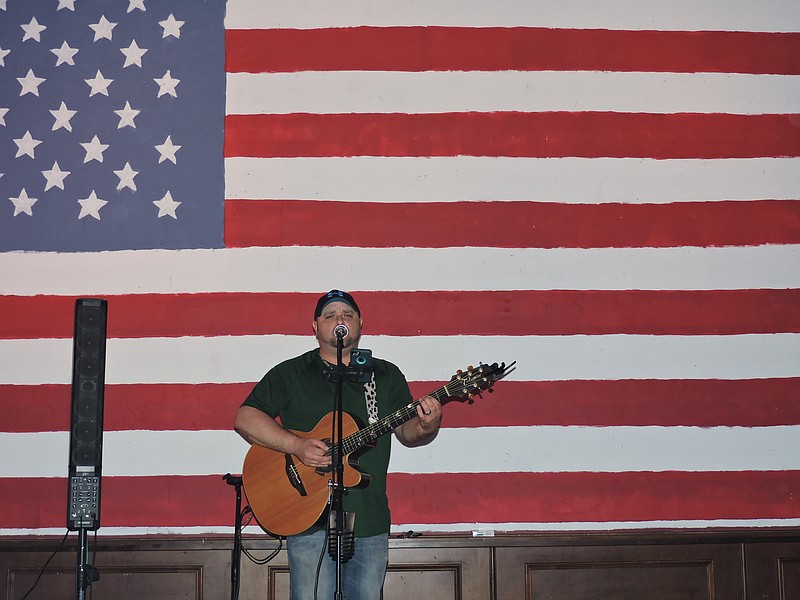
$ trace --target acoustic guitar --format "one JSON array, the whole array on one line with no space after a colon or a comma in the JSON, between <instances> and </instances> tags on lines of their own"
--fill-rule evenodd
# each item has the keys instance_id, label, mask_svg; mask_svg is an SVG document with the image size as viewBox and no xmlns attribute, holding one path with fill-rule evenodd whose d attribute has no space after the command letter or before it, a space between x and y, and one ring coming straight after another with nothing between
<instances>
[{"instance_id":1,"label":"acoustic guitar","mask_svg":"<svg viewBox=\"0 0 800 600\"><path fill-rule=\"evenodd\" d=\"M305 531L317 522L328 504L330 493L331 469L320 469L307 466L295 456L253 444L245 457L242 474L245 491L251 510L261 526L266 530L278 536L294 535ZM343 482L346 488L365 487L369 482L369 475L358 469L358 457L372 446L376 440L417 415L419 401L415 401L370 425L360 428L352 416L344 412L342 422L341 455L344 463ZM508 365L494 363L490 365L484 364L456 373L447 384L429 394L443 404L453 400L471 400L485 390L492 391L493 384L511 372L515 363ZM310 432L293 431L297 436L329 441L336 414L332 412L322 418ZM332 447L329 451L330 456L337 449Z\"/></svg>"}]
</instances>

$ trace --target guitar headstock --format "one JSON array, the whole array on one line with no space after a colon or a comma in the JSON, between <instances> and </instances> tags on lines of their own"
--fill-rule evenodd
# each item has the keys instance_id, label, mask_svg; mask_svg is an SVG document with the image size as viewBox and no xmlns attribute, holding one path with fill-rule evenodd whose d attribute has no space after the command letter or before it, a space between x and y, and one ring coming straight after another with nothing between
<instances>
[{"instance_id":1,"label":"guitar headstock","mask_svg":"<svg viewBox=\"0 0 800 600\"><path fill-rule=\"evenodd\" d=\"M502 379L515 369L516 360L507 366L503 363L480 364L476 367L471 366L465 371L459 370L445 387L449 397L467 399L471 402L475 395L480 396L482 391L487 390L491 393L495 382Z\"/></svg>"}]
</instances>

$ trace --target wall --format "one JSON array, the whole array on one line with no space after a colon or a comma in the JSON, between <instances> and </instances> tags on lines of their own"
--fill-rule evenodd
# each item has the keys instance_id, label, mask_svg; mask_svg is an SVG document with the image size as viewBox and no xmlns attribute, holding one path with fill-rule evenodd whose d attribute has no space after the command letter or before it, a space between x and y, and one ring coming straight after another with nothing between
<instances>
[{"instance_id":1,"label":"wall","mask_svg":"<svg viewBox=\"0 0 800 600\"><path fill-rule=\"evenodd\" d=\"M391 538L389 567L384 599L426 598L430 600L567 600L580 599L649 600L698 599L747 600L781 600L800 597L800 531L794 530L758 531L638 533L500 536L492 538L457 536ZM100 538L95 561L101 576L91 591L95 598L132 599L231 598L232 539L227 538ZM61 540L27 538L0 542L0 573L6 582L0 599L20 600L27 592L45 561ZM261 566L242 558L240 600L288 599L288 574L284 549L269 564ZM76 597L76 541L72 539L52 560L31 599L42 598L57 600ZM261 558L277 547L276 541L246 537L245 546Z\"/></svg>"}]
</instances>

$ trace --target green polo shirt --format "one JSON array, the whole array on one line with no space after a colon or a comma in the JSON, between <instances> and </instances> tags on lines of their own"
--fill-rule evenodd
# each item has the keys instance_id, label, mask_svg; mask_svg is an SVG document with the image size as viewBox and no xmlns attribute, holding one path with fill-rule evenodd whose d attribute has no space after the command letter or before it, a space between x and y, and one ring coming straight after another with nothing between
<instances>
[{"instance_id":1,"label":"green polo shirt","mask_svg":"<svg viewBox=\"0 0 800 600\"><path fill-rule=\"evenodd\" d=\"M284 428L300 431L311 431L325 415L334 409L335 384L328 381L324 374L325 367L318 350L314 349L273 367L254 388L242 405L260 409L273 418L279 417ZM390 516L386 491L386 476L390 456L391 436L387 434L378 439L376 447L368 449L360 456L359 469L372 477L366 488L350 489L345 496L345 510L356 513L355 533L359 538L390 532ZM413 399L404 376L394 364L375 358L373 362L377 394L378 415L382 418L409 404ZM364 384L348 381L343 383L343 410L357 419L362 425L368 423Z\"/></svg>"}]
</instances>

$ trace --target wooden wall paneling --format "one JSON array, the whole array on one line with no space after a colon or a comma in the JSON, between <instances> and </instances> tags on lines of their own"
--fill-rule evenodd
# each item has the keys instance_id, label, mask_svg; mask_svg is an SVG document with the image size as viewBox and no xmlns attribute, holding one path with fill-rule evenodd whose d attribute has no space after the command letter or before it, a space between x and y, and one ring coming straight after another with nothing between
<instances>
[{"instance_id":1,"label":"wooden wall paneling","mask_svg":"<svg viewBox=\"0 0 800 600\"><path fill-rule=\"evenodd\" d=\"M644 545L582 546L506 547L497 549L497 600L595 600L622 599L675 600L681 598L696 600L744 600L741 546L734 544L719 545Z\"/></svg>"},{"instance_id":2,"label":"wooden wall paneling","mask_svg":"<svg viewBox=\"0 0 800 600\"><path fill-rule=\"evenodd\" d=\"M239 600L288 600L289 593L288 560L284 540L282 549L271 561L264 565L258 565L243 555L241 565L241 579L239 595ZM277 546L277 542L271 541L262 541L258 542L254 539L245 538L242 543L257 559L262 559L270 555Z\"/></svg>"},{"instance_id":3,"label":"wooden wall paneling","mask_svg":"<svg viewBox=\"0 0 800 600\"><path fill-rule=\"evenodd\" d=\"M787 600L800 599L800 549L798 544L782 543L749 543L745 545L746 569L746 587L748 600Z\"/></svg>"},{"instance_id":4,"label":"wooden wall paneling","mask_svg":"<svg viewBox=\"0 0 800 600\"><path fill-rule=\"evenodd\" d=\"M132 549L100 543L94 561L100 576L99 580L93 583L91 591L95 598L112 598L116 600L140 600L144 598L157 598L161 600L204 600L230 597L230 554L213 549L195 549L191 551L177 551L169 549L169 544L156 543L153 547ZM48 552L21 552L5 551L0 554L0 571L5 577L5 593L3 597L7 600L21 600L33 584L52 550ZM76 598L76 570L77 550L68 546L54 557L29 599L68 600Z\"/></svg>"},{"instance_id":5,"label":"wooden wall paneling","mask_svg":"<svg viewBox=\"0 0 800 600\"><path fill-rule=\"evenodd\" d=\"M406 600L410 598L423 598L427 600L488 600L492 598L491 577L492 548L472 545L470 538L460 538L456 545L450 545L454 540L446 543L442 540L417 538L412 540L394 539L390 542L389 564L384 591L384 600Z\"/></svg>"},{"instance_id":6,"label":"wooden wall paneling","mask_svg":"<svg viewBox=\"0 0 800 600\"><path fill-rule=\"evenodd\" d=\"M491 547L472 547L463 540L419 539L409 540L392 538L390 542L389 563L384 590L384 600L406 600L410 598L424 598L428 600L489 600L491 596L490 586L491 570ZM242 562L240 600L289 600L289 582L287 557L285 549L266 565L257 565L245 557ZM259 546L246 539L244 545L249 548ZM268 553L260 549L253 553L260 557Z\"/></svg>"},{"instance_id":7,"label":"wooden wall paneling","mask_svg":"<svg viewBox=\"0 0 800 600\"><path fill-rule=\"evenodd\" d=\"M390 565L386 581L385 600L417 598L428 600L753 600L794 600L800 598L800 530L567 534L562 535L526 534L478 538L463 535L390 538ZM94 597L121 600L149 598L157 599L224 600L230 598L232 537L185 537L99 538L95 562L102 578L93 587ZM0 538L0 600L21 600L60 539L30 536L22 538ZM242 557L240 600L288 600L288 572L285 549L271 562L261 567ZM67 600L75 597L76 542L71 538L50 564L31 600ZM254 535L243 542L257 557L264 557L277 547L277 541Z\"/></svg>"}]
</instances>

